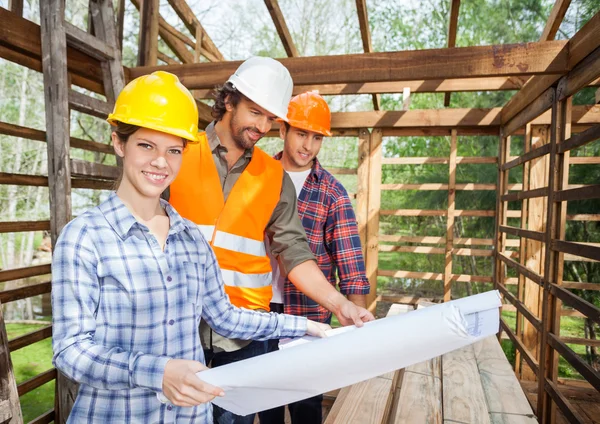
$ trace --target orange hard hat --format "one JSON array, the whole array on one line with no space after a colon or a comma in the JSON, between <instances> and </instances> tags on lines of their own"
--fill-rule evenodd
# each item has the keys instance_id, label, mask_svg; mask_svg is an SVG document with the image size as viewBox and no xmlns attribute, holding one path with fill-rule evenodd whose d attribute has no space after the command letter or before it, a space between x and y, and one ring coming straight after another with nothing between
<instances>
[{"instance_id":1,"label":"orange hard hat","mask_svg":"<svg viewBox=\"0 0 600 424\"><path fill-rule=\"evenodd\" d=\"M294 127L318 133L328 137L332 135L330 130L331 124L331 115L330 110L325 100L319 95L317 91L309 91L298 95L292 98L289 103L287 116L289 124Z\"/></svg>"}]
</instances>

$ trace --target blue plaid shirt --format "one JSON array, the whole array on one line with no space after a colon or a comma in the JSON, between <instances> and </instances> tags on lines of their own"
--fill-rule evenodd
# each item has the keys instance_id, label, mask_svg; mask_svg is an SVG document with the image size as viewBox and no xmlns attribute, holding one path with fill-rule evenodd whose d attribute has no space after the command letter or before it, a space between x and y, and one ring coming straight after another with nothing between
<instances>
[{"instance_id":1,"label":"blue plaid shirt","mask_svg":"<svg viewBox=\"0 0 600 424\"><path fill-rule=\"evenodd\" d=\"M161 203L170 219L170 227L164 252L147 227L137 221L116 194L112 193L106 201L70 222L64 229L57 242L52 264L53 343L54 366L80 384L79 393L69 419L73 423L212 423L211 404L205 404L190 408L161 404L155 394L161 391L165 365L170 358L205 361L198 331L201 316L217 332L229 338L260 339L300 336L306 332L305 318L255 312L233 307L224 292L221 274L212 250L195 225L181 217L167 202Z\"/></svg>"}]
</instances>

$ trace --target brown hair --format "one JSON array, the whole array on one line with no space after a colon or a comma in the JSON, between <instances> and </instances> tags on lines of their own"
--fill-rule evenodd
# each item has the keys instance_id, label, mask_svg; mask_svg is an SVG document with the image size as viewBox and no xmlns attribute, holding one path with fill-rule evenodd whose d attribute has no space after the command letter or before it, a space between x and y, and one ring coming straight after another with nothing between
<instances>
[{"instance_id":1,"label":"brown hair","mask_svg":"<svg viewBox=\"0 0 600 424\"><path fill-rule=\"evenodd\" d=\"M223 85L216 88L213 93L215 98L215 102L212 108L211 116L218 122L223 119L226 112L226 104L228 103L235 107L240 102L242 98L246 98L233 86L232 82L228 82Z\"/></svg>"}]
</instances>

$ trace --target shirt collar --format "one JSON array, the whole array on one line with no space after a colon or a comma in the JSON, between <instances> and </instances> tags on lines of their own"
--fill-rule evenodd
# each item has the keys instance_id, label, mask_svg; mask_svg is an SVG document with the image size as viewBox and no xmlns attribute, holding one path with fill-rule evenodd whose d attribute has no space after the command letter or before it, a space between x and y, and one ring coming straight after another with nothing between
<instances>
[{"instance_id":1,"label":"shirt collar","mask_svg":"<svg viewBox=\"0 0 600 424\"><path fill-rule=\"evenodd\" d=\"M123 240L126 239L131 229L136 225L142 225L135 218L126 206L113 190L105 202L99 205L99 208L112 228ZM190 224L184 220L174 208L164 199L160 199L161 205L169 217L170 225L169 234L174 234L182 231L187 230L191 237L194 238Z\"/></svg>"},{"instance_id":2,"label":"shirt collar","mask_svg":"<svg viewBox=\"0 0 600 424\"><path fill-rule=\"evenodd\" d=\"M212 121L206 128L205 130L211 152L214 152L220 145L223 149L227 150L225 146L223 146L217 134L215 127L217 121ZM250 148L251 149L246 149L244 153L244 157L251 159L254 147Z\"/></svg>"},{"instance_id":3,"label":"shirt collar","mask_svg":"<svg viewBox=\"0 0 600 424\"><path fill-rule=\"evenodd\" d=\"M313 161L313 163L310 174L309 173L310 177L318 181L322 178L323 169L320 163L316 157L315 157ZM273 156L273 158L277 160L281 160L283 154L283 150Z\"/></svg>"}]
</instances>

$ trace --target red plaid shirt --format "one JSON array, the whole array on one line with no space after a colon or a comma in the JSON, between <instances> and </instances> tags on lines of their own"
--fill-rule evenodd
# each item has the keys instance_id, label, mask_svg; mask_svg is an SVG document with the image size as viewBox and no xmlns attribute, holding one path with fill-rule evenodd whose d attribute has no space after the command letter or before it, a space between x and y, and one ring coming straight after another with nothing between
<instances>
[{"instance_id":1,"label":"red plaid shirt","mask_svg":"<svg viewBox=\"0 0 600 424\"><path fill-rule=\"evenodd\" d=\"M358 231L357 221L347 192L340 182L319 165L319 161L315 158L313 167L305 182L298 198L298 212L306 233L309 245L317 260L318 266L331 284L335 287L339 277L339 289L342 294L368 294L370 287L365 272L365 266ZM284 305L285 313L303 316L319 322L330 323L332 313L298 290L287 278L284 285ZM281 160L282 152L275 155L275 159Z\"/></svg>"}]
</instances>

